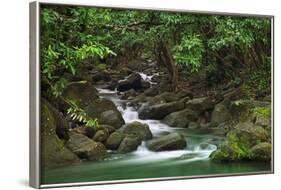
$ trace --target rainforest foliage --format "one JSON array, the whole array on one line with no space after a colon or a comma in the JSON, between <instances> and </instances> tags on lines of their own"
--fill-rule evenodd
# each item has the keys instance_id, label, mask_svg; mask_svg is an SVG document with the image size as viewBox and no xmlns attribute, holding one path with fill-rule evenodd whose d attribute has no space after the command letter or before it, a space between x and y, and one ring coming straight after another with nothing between
<instances>
[{"instance_id":1,"label":"rainforest foliage","mask_svg":"<svg viewBox=\"0 0 281 190\"><path fill-rule=\"evenodd\" d=\"M121 57L127 60L140 56L144 56L150 59L156 60L158 64L166 67L171 76L171 82L176 91L179 87L180 78L178 72L179 68L184 70L187 75L207 71L209 78L213 77L220 79L226 79L232 83L240 83L244 81L246 90L253 94L252 89L265 93L270 92L271 52L271 18L246 17L180 13L154 11L124 10L118 9L78 7L43 6L41 13L41 71L42 81L54 96L58 97L67 82L62 76L66 71L76 75L84 60L92 59L95 66L99 67L105 59L117 60Z\"/></svg>"}]
</instances>

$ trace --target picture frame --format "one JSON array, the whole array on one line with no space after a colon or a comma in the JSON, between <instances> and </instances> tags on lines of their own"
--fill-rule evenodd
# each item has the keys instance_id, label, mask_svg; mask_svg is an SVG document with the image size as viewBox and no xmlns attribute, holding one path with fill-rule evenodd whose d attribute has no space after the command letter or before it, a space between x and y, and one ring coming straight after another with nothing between
<instances>
[{"instance_id":1,"label":"picture frame","mask_svg":"<svg viewBox=\"0 0 281 190\"><path fill-rule=\"evenodd\" d=\"M201 178L210 177L233 176L247 175L262 174L270 174L274 173L274 105L274 96L273 98L274 90L274 83L273 79L274 79L273 73L274 69L274 16L270 15L257 15L249 14L229 13L197 11L184 9L165 9L153 7L154 8L142 7L134 7L114 6L90 4L78 4L56 3L44 1L38 1L30 3L30 178L30 186L37 188L61 187L70 186L90 185L105 184L126 183L137 182L152 181L173 180L184 179ZM270 76L268 76L270 80L270 84L266 83L268 89L269 87L270 94L267 94L269 99L268 103L264 106L259 100L258 105L260 106L253 106L255 107L248 112L252 114L257 112L268 113L268 107L269 109L270 115L268 116L270 123L269 122L270 128L265 135L267 135L266 140L259 136L255 140L257 144L251 145L251 148L259 144L263 143L270 146L270 157L267 161L266 167L257 167L264 165L260 163L253 166L251 164L247 164L235 165L235 160L234 162L230 161L223 166L227 167L232 164L234 164L234 167L240 166L245 171L231 172L227 172L213 173L209 173L189 174L183 175L173 174L166 176L161 175L163 174L156 174L152 177L145 177L145 174L141 177L136 177L130 178L127 176L120 178L112 179L112 176L109 180L105 178L96 180L96 181L85 179L81 181L77 182L76 180L70 180L72 176L64 182L59 181L52 183L44 183L47 181L54 181L51 176L54 172L52 171L48 174L42 174L46 169L41 167L44 159L42 155L42 126L44 122L42 124L42 102L41 97L45 92L42 86L42 49L44 45L42 45L42 35L44 31L42 31L42 7L48 9L48 6L61 7L61 8L66 7L75 9L81 7L87 9L91 9L102 10L106 9L113 10L113 12L118 10L121 14L127 11L131 11L140 12L141 15L144 12L151 12L172 14L187 14L184 16L192 15L205 16L232 17L234 18L239 17L262 19L268 19L270 23L270 39L265 39L270 42L269 45L270 49L266 50L266 53L270 51L269 56L270 67L268 71L270 71ZM167 165L175 161L172 160L179 159L183 160L190 159L189 156L194 156L189 152L179 152L179 154L170 152L172 153L166 153L169 155L177 155L168 157L169 162L165 163ZM152 112L148 112L148 115L142 116L145 119L140 119L140 112L138 112L139 116L135 120L140 121L156 119L161 121L169 114L165 114L165 115L158 118L158 116L151 118ZM66 173L67 172L76 171L72 168L68 170L56 170L58 176ZM235 103L232 99L236 106L240 105L244 106L244 104L248 107L248 102L241 101L239 102L237 101L241 99L235 99ZM206 108L206 114L210 114L214 111L215 107L218 103L216 101L216 104L211 106L211 108ZM152 134L159 138L160 133L162 135L168 131L160 131L159 134L151 129L151 126L149 126ZM216 142L213 142L206 145L208 147L205 151L209 148L213 151L208 151L208 158L210 152L216 152L209 145ZM84 154L82 157L80 153L76 153L80 160L84 160ZM123 95L123 92L130 89L123 90L125 91L119 89L118 92L122 93L117 95L119 96ZM138 148L144 144L150 142L150 141L143 140L142 144L137 146ZM123 111L118 110L123 114L123 118L126 109L119 108ZM206 116L208 123L211 122L211 116ZM249 113L245 113L243 107L243 112L241 112L241 116L247 115ZM263 132L268 129L263 125L261 131ZM224 143L223 139L217 147L216 145L216 149ZM242 157L247 153L243 152L239 154L237 154ZM233 80L234 86L238 83L242 82ZM101 171L106 167L101 164L100 171ZM155 81L149 81L151 86L147 89L152 88L152 83ZM105 91L99 91L99 97ZM254 121L250 120L254 124L256 124L256 115ZM170 112L169 113L180 111L184 108ZM230 132L235 129L235 128L231 128L226 135ZM114 170L117 176L121 174L116 173L119 170ZM256 107L263 109L256 111ZM147 75L144 77L152 77L152 75ZM49 104L43 103L47 108ZM95 86L98 90L103 90L103 88L101 89ZM202 119L200 113L198 119ZM168 134L174 134L171 130ZM134 167L139 166L137 164L130 167ZM109 167L106 169L110 170L113 168ZM144 93L141 88L140 93ZM155 142L155 146L158 146L157 142ZM111 152L111 150L107 148L107 151ZM258 153L263 154L263 150ZM265 106L266 107L266 111L263 110ZM128 124L127 120L125 119L126 124ZM171 94L168 94L169 98L170 98ZM254 97L252 101L256 101ZM63 115L65 117L66 114L64 112ZM175 123L170 121L167 123ZM71 127L71 131L75 131ZM199 135L195 133L191 135ZM242 137L245 133L241 133ZM116 167L119 169L124 167ZM239 124L235 123L236 128L238 124ZM67 149L70 149L68 144ZM203 148L201 153L204 152ZM56 26L60 28L60 25ZM261 68L257 68L258 71ZM259 78L254 80L260 80ZM138 94L140 92L136 90ZM112 99L109 99L115 103ZM150 107L153 105L149 105L149 109ZM195 109L201 109L200 107ZM251 114L249 117L253 117ZM111 117L107 117L108 120ZM165 150L167 150L171 147L169 147ZM146 154L150 154L147 151ZM163 160L159 160L160 163ZM149 161L146 161L149 165ZM160 165L158 169L161 169ZM144 173L147 170L143 170ZM175 172L171 170L171 173ZM117 107L121 105L118 104ZM134 120L129 120L131 122ZM147 123L153 125L152 123ZM253 154L251 151L251 156ZM84 168L88 166L83 166ZM175 107L176 105L171 106ZM209 132L206 133L209 135ZM236 136L234 137L241 138ZM186 144L183 145L186 147ZM165 55L163 55L165 59ZM186 101L184 104L186 105ZM143 103L139 103L142 105ZM69 110L65 110L65 112ZM56 112L57 114L60 112ZM248 158L246 159L252 160ZM232 170L228 168L226 169Z\"/></svg>"}]
</instances>

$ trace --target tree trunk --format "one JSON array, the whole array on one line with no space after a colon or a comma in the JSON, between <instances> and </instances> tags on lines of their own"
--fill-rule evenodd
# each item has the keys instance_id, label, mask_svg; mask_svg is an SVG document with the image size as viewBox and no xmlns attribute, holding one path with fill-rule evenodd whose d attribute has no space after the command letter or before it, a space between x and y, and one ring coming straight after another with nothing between
<instances>
[{"instance_id":1,"label":"tree trunk","mask_svg":"<svg viewBox=\"0 0 281 190\"><path fill-rule=\"evenodd\" d=\"M163 57L164 58L163 62L170 73L171 77L171 81L173 90L176 91L178 90L178 69L174 62L173 61L172 55L167 43L168 42L166 42L162 40L160 42L160 50L162 51Z\"/></svg>"}]
</instances>

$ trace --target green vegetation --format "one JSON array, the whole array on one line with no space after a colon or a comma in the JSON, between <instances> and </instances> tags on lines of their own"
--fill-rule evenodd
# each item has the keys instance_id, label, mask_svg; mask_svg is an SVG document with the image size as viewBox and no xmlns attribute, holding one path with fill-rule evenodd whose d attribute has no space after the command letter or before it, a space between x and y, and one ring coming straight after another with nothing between
<instances>
[{"instance_id":1,"label":"green vegetation","mask_svg":"<svg viewBox=\"0 0 281 190\"><path fill-rule=\"evenodd\" d=\"M175 127L175 134L167 137L164 133L160 151L169 150L188 149L188 143L182 134L185 129L178 130L178 125L184 128L203 129L217 132L225 135L225 139L211 157L215 161L250 161L254 160L267 161L271 159L271 111L270 107L271 83L271 19L267 17L251 17L180 13L160 11L134 10L47 5L41 5L41 55L41 95L55 112L52 117L59 117L65 124L57 123L51 135L65 148L83 160L96 160L94 154L124 150L128 152L137 151L142 142L139 137L140 133L126 134L123 129L132 122L128 112L134 111L132 118L138 112L140 120L150 119L156 122L147 123L158 129L157 122L171 120L168 127ZM114 132L122 133L122 138L108 146L107 141ZM140 123L140 128L154 137L148 125ZM51 126L54 120L45 123ZM41 117L49 116L44 113Z\"/></svg>"}]
</instances>

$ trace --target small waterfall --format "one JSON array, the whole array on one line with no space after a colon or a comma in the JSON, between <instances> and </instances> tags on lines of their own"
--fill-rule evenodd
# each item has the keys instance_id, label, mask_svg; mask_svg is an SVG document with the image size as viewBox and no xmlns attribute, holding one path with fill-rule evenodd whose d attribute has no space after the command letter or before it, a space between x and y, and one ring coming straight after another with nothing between
<instances>
[{"instance_id":1,"label":"small waterfall","mask_svg":"<svg viewBox=\"0 0 281 190\"><path fill-rule=\"evenodd\" d=\"M178 162L193 161L199 160L208 159L210 154L217 148L216 146L208 143L207 142L208 139L199 143L195 144L190 139L187 133L186 138L189 145L186 149L182 150L167 151L155 152L148 150L146 146L146 142L142 142L142 144L138 147L137 151L130 153L130 158L125 160L127 162L133 162L158 161L170 159L177 159ZM170 127L158 120L143 120L138 117L138 112L132 107L127 104L126 100L121 100L118 96L116 91L106 89L98 88L99 93L102 97L107 98L114 102L118 109L122 114L126 124L135 121L139 121L139 122L148 124L151 131L154 137L158 137L169 133L178 131L181 133L183 129L176 128ZM142 79L148 82L152 83L151 80L154 75L150 76L143 73L138 73L141 75ZM200 144L205 144L204 149Z\"/></svg>"}]
</instances>

